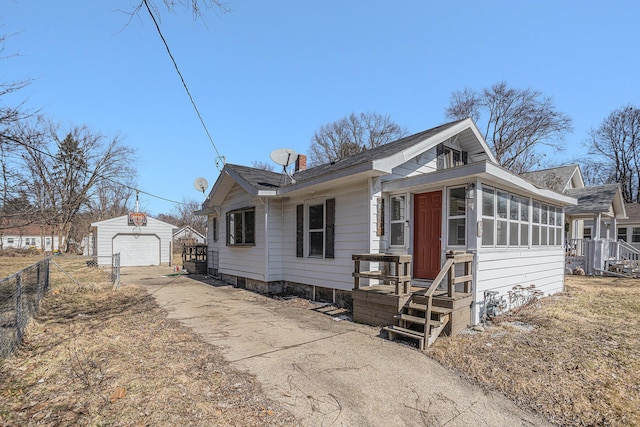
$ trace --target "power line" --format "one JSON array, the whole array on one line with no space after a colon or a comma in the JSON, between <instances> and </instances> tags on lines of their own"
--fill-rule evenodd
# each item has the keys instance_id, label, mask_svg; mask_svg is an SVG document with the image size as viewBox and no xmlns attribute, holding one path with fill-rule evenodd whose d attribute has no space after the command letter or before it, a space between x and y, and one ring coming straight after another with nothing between
<instances>
[{"instance_id":1,"label":"power line","mask_svg":"<svg viewBox=\"0 0 640 427\"><path fill-rule=\"evenodd\" d=\"M169 56L180 79L185 90L198 117L209 139L209 140L217 155L215 163L219 170L221 170L218 161L221 160L224 165L224 156L221 155L216 146L210 133L198 108L194 100L183 76L172 53L156 19L154 14L152 12L147 0L142 0L152 20Z\"/></svg>"},{"instance_id":2,"label":"power line","mask_svg":"<svg viewBox=\"0 0 640 427\"><path fill-rule=\"evenodd\" d=\"M130 190L138 192L154 198L166 201L175 204L185 205L189 205L189 203L180 202L173 200L160 196L154 194L129 185L90 170L89 168L71 162L70 164L77 169L92 174L100 178ZM54 159L56 158L53 154L49 153L38 148L28 144L21 141L16 138L11 138L12 141L36 152Z\"/></svg>"}]
</instances>

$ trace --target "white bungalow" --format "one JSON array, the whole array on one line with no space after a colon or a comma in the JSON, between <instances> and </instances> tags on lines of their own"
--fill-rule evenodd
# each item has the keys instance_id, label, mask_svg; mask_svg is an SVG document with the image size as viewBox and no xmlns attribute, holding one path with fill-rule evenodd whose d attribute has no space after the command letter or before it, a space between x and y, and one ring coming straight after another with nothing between
<instances>
[{"instance_id":1,"label":"white bungalow","mask_svg":"<svg viewBox=\"0 0 640 427\"><path fill-rule=\"evenodd\" d=\"M231 284L264 292L284 292L301 294L314 299L351 304L355 277L362 289L377 287L380 282L353 270L357 254L386 254L394 259L395 273L372 261L369 268L388 273L398 282L411 275L411 289L422 284L428 286L440 273L448 253L454 251L471 254L467 274L451 285L461 292L460 283L467 281L464 288L469 298L465 325L479 323L485 296L504 298L516 289L533 286L539 293L550 294L562 290L565 267L563 208L577 204L575 197L537 186L499 166L472 119L465 119L436 127L332 163L307 169L305 156L299 156L292 179L286 175L233 164L225 165L200 213L208 216L209 270ZM394 295L404 293L396 286ZM403 267L409 270L402 273L396 270Z\"/></svg>"},{"instance_id":2,"label":"white bungalow","mask_svg":"<svg viewBox=\"0 0 640 427\"><path fill-rule=\"evenodd\" d=\"M56 227L46 226L42 226L38 224L31 224L22 226L0 229L0 250L7 249L34 249L49 252L56 251L60 248L58 244L59 238Z\"/></svg>"}]
</instances>

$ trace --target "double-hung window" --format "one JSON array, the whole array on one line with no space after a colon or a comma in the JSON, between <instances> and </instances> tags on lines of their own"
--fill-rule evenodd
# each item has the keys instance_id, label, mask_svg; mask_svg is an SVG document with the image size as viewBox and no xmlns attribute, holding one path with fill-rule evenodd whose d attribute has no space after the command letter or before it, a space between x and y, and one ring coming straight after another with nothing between
<instances>
[{"instance_id":1,"label":"double-hung window","mask_svg":"<svg viewBox=\"0 0 640 427\"><path fill-rule=\"evenodd\" d=\"M628 242L627 227L618 227L617 231L618 239L623 241Z\"/></svg>"},{"instance_id":2,"label":"double-hung window","mask_svg":"<svg viewBox=\"0 0 640 427\"><path fill-rule=\"evenodd\" d=\"M306 204L301 204L296 206L296 257L304 257L306 247L307 256L311 258L334 258L335 201L336 199L328 199L321 202L317 201Z\"/></svg>"},{"instance_id":3,"label":"double-hung window","mask_svg":"<svg viewBox=\"0 0 640 427\"><path fill-rule=\"evenodd\" d=\"M324 210L324 204L318 204L309 206L309 257L324 257L324 235L325 231Z\"/></svg>"},{"instance_id":4,"label":"double-hung window","mask_svg":"<svg viewBox=\"0 0 640 427\"><path fill-rule=\"evenodd\" d=\"M391 231L390 242L391 246L404 246L405 244L406 199L405 195L391 196L390 219L390 227Z\"/></svg>"},{"instance_id":5,"label":"double-hung window","mask_svg":"<svg viewBox=\"0 0 640 427\"><path fill-rule=\"evenodd\" d=\"M229 246L255 246L255 208L251 207L237 210L227 213L227 224L226 235L227 239L226 244Z\"/></svg>"}]
</instances>

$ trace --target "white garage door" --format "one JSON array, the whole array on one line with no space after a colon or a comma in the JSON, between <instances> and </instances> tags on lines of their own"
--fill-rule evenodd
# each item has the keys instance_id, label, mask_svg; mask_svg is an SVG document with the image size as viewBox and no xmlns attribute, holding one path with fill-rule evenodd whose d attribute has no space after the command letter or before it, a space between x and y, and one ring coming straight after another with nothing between
<instances>
[{"instance_id":1,"label":"white garage door","mask_svg":"<svg viewBox=\"0 0 640 427\"><path fill-rule=\"evenodd\" d=\"M121 266L137 266L160 265L160 241L157 235L142 235L137 236L129 235L116 235L113 240L113 254L120 252L120 262Z\"/></svg>"}]
</instances>

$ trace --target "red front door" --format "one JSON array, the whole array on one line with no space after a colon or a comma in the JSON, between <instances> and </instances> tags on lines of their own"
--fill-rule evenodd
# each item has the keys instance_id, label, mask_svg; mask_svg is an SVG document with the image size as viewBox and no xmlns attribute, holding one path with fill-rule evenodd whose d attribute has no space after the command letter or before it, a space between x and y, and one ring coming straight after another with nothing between
<instances>
[{"instance_id":1,"label":"red front door","mask_svg":"<svg viewBox=\"0 0 640 427\"><path fill-rule=\"evenodd\" d=\"M419 194L414 195L414 230L413 253L413 277L423 279L435 279L440 270L441 245L442 193L439 191Z\"/></svg>"}]
</instances>

